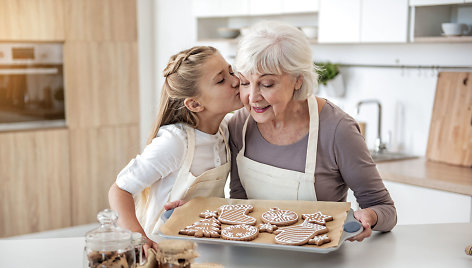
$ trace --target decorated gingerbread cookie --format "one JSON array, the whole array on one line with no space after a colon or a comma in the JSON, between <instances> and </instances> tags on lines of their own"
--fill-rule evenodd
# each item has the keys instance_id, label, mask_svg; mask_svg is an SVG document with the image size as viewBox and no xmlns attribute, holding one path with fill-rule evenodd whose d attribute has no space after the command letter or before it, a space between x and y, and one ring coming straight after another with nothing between
<instances>
[{"instance_id":1,"label":"decorated gingerbread cookie","mask_svg":"<svg viewBox=\"0 0 472 268\"><path fill-rule=\"evenodd\" d=\"M317 224L309 223L305 221L305 222L299 225L284 227L280 228L273 233L278 235L275 236L275 241L277 244L294 245L302 245L307 243L312 238L317 235L323 234L328 232L327 227Z\"/></svg>"},{"instance_id":2,"label":"decorated gingerbread cookie","mask_svg":"<svg viewBox=\"0 0 472 268\"><path fill-rule=\"evenodd\" d=\"M234 225L238 224L242 224L255 225L256 219L253 217L246 215L254 209L252 205L244 204L238 204L234 205L224 205L219 208L218 213L218 220L222 223Z\"/></svg>"},{"instance_id":3,"label":"decorated gingerbread cookie","mask_svg":"<svg viewBox=\"0 0 472 268\"><path fill-rule=\"evenodd\" d=\"M261 217L263 222L268 223L279 226L285 226L293 224L297 222L298 220L298 216L295 212L288 210L282 210L276 207L272 208L268 211L263 213Z\"/></svg>"},{"instance_id":4,"label":"decorated gingerbread cookie","mask_svg":"<svg viewBox=\"0 0 472 268\"><path fill-rule=\"evenodd\" d=\"M311 239L308 242L308 244L320 246L326 243L332 242L331 241L331 239L326 235L328 234L322 234L324 235L315 236Z\"/></svg>"},{"instance_id":5,"label":"decorated gingerbread cookie","mask_svg":"<svg viewBox=\"0 0 472 268\"><path fill-rule=\"evenodd\" d=\"M302 218L306 221L304 222L314 223L322 225L326 225L326 222L334 220L333 219L333 217L328 215L325 215L320 212L315 212L317 213L309 214L302 214Z\"/></svg>"},{"instance_id":6,"label":"decorated gingerbread cookie","mask_svg":"<svg viewBox=\"0 0 472 268\"><path fill-rule=\"evenodd\" d=\"M250 241L254 239L258 236L259 232L258 228L257 228L253 226L244 224L239 224L241 225L232 225L224 228L221 232L221 237L224 239L229 240L246 241Z\"/></svg>"},{"instance_id":7,"label":"decorated gingerbread cookie","mask_svg":"<svg viewBox=\"0 0 472 268\"><path fill-rule=\"evenodd\" d=\"M207 210L205 211L200 213L199 216L202 218L208 219L209 218L215 218L215 220L218 216L218 215L217 211L213 211Z\"/></svg>"},{"instance_id":8,"label":"decorated gingerbread cookie","mask_svg":"<svg viewBox=\"0 0 472 268\"><path fill-rule=\"evenodd\" d=\"M261 223L263 224L259 224L258 229L259 227L259 232L263 232L272 233L276 230L277 230L278 227L275 225L268 223Z\"/></svg>"},{"instance_id":9,"label":"decorated gingerbread cookie","mask_svg":"<svg viewBox=\"0 0 472 268\"><path fill-rule=\"evenodd\" d=\"M194 223L193 225L185 227L185 229L179 231L179 234L181 234L198 237L217 238L221 237L220 236L221 230L221 223L217 220L214 218L211 218L207 219L203 219Z\"/></svg>"}]
</instances>

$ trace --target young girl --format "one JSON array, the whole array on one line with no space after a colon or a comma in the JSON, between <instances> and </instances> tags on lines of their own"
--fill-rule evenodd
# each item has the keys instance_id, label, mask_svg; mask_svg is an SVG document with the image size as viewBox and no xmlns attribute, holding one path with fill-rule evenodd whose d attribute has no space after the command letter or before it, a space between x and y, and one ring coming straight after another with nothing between
<instances>
[{"instance_id":1,"label":"young girl","mask_svg":"<svg viewBox=\"0 0 472 268\"><path fill-rule=\"evenodd\" d=\"M234 75L231 67L214 47L198 46L181 52L171 57L164 71L165 82L162 89L160 108L155 127L149 142L141 155L137 155L118 175L116 181L111 187L109 193L110 207L119 213L119 225L135 232L139 232L146 237L158 230L160 217L167 202L181 200L187 201L196 196L209 196L224 197L224 187L230 168L230 154L227 140L229 136L226 121L222 121L228 113L242 107L239 96L239 80ZM148 239L145 250L150 246L156 247L155 243Z\"/></svg>"}]
</instances>

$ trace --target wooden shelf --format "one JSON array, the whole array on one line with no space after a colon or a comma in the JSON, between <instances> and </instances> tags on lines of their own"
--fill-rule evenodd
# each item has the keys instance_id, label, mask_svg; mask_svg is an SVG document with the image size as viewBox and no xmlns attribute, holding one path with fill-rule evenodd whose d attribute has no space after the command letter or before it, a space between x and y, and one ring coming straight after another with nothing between
<instances>
[{"instance_id":1,"label":"wooden shelf","mask_svg":"<svg viewBox=\"0 0 472 268\"><path fill-rule=\"evenodd\" d=\"M433 36L429 37L414 37L414 43L467 43L472 42L472 36Z\"/></svg>"}]
</instances>

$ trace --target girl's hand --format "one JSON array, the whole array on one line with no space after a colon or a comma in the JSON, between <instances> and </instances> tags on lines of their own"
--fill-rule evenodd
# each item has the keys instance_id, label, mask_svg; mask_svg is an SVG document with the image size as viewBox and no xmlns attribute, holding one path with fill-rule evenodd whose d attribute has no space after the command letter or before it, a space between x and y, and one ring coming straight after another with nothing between
<instances>
[{"instance_id":1,"label":"girl's hand","mask_svg":"<svg viewBox=\"0 0 472 268\"><path fill-rule=\"evenodd\" d=\"M146 244L143 245L144 254L147 259L148 255L148 249L151 248L152 248L157 251L158 247L158 244L150 239L146 236Z\"/></svg>"},{"instance_id":2,"label":"girl's hand","mask_svg":"<svg viewBox=\"0 0 472 268\"><path fill-rule=\"evenodd\" d=\"M170 210L183 205L186 203L184 200L177 200L175 201L166 203L164 206L165 211L166 210Z\"/></svg>"},{"instance_id":3,"label":"girl's hand","mask_svg":"<svg viewBox=\"0 0 472 268\"><path fill-rule=\"evenodd\" d=\"M371 226L375 225L377 222L377 214L372 209L368 208L365 209L362 209L354 212L354 218L356 218L362 225L364 229L361 233L353 237L348 239L350 241L356 241L361 242L362 240L371 236L372 232Z\"/></svg>"}]
</instances>

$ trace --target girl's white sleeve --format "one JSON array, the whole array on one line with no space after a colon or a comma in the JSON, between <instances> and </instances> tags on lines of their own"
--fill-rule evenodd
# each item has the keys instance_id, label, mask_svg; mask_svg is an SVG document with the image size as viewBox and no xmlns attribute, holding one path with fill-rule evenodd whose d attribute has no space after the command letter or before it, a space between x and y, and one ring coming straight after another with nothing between
<instances>
[{"instance_id":1,"label":"girl's white sleeve","mask_svg":"<svg viewBox=\"0 0 472 268\"><path fill-rule=\"evenodd\" d=\"M118 187L134 195L140 192L162 178L179 169L183 162L187 144L185 130L173 125L169 125L160 128L156 138L154 138L150 144L146 146L142 153L134 158L129 163L118 175L116 181Z\"/></svg>"}]
</instances>

